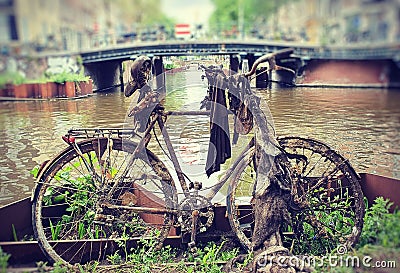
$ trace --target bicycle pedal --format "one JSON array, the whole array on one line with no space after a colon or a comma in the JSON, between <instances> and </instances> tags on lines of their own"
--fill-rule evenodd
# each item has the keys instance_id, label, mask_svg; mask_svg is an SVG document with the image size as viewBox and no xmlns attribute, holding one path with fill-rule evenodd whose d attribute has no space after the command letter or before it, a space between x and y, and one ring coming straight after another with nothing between
<instances>
[{"instance_id":1,"label":"bicycle pedal","mask_svg":"<svg viewBox=\"0 0 400 273\"><path fill-rule=\"evenodd\" d=\"M194 257L198 256L198 254L196 244L194 241L192 241L188 243L188 245L189 249L193 256Z\"/></svg>"},{"instance_id":2,"label":"bicycle pedal","mask_svg":"<svg viewBox=\"0 0 400 273\"><path fill-rule=\"evenodd\" d=\"M196 182L190 182L189 185L189 190L195 189L196 190L201 190L202 188L202 182L194 181Z\"/></svg>"},{"instance_id":3,"label":"bicycle pedal","mask_svg":"<svg viewBox=\"0 0 400 273\"><path fill-rule=\"evenodd\" d=\"M202 188L202 182L200 182L196 181L195 183L195 187L197 190L201 190Z\"/></svg>"}]
</instances>

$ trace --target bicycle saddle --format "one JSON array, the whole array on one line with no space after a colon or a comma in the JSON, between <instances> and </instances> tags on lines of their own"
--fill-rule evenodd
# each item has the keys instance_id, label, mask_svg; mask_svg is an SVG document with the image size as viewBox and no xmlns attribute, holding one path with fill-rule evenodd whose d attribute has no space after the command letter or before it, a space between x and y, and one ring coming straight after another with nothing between
<instances>
[{"instance_id":1,"label":"bicycle saddle","mask_svg":"<svg viewBox=\"0 0 400 273\"><path fill-rule=\"evenodd\" d=\"M136 58L133 63L131 69L131 74L132 80L126 85L124 93L126 97L128 97L132 95L136 90L140 89L147 84L148 81L151 73L152 63L150 58L146 56L141 56L137 58Z\"/></svg>"}]
</instances>

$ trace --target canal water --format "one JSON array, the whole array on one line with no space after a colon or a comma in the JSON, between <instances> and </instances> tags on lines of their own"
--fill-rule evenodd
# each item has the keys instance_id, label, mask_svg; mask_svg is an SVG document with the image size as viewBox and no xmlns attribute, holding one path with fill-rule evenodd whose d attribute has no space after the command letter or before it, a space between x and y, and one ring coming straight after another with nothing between
<instances>
[{"instance_id":1,"label":"canal water","mask_svg":"<svg viewBox=\"0 0 400 273\"><path fill-rule=\"evenodd\" d=\"M272 114L277 136L290 135L306 136L323 141L347 157L358 172L368 172L400 179L400 90L367 89L307 88L270 88L259 92L267 103ZM36 166L61 151L66 145L61 138L69 128L88 127L92 128L105 127L129 127L131 120L126 117L132 98L125 98L121 92L99 93L90 97L72 100L26 101L0 101L0 206L10 203L30 195L35 182L30 172ZM204 167L208 145L208 117L186 117L172 117L168 123L174 145L183 163L183 169L196 176L204 176ZM200 102L206 94L206 81L201 81L201 72L193 68L181 73L167 74L167 91L166 108L178 110L199 110Z\"/></svg>"}]
</instances>

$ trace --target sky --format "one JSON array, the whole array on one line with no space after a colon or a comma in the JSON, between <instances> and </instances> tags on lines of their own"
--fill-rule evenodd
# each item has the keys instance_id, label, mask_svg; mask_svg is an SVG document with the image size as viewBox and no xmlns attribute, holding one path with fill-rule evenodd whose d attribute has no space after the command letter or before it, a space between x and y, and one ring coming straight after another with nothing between
<instances>
[{"instance_id":1,"label":"sky","mask_svg":"<svg viewBox=\"0 0 400 273\"><path fill-rule=\"evenodd\" d=\"M210 0L161 0L162 4L162 10L171 17L175 19L177 23L201 24L206 25L208 21L209 17L212 13L214 9L214 7Z\"/></svg>"}]
</instances>

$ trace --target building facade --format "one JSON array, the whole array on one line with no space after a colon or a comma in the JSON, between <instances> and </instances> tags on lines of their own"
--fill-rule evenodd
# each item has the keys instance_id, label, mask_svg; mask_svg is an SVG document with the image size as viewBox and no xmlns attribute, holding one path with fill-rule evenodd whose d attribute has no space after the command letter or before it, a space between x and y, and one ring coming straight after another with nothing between
<instances>
[{"instance_id":1,"label":"building facade","mask_svg":"<svg viewBox=\"0 0 400 273\"><path fill-rule=\"evenodd\" d=\"M300 0L291 2L279 8L276 15L270 18L268 24L271 29L276 29L280 33L274 35L280 38L301 41L305 41L317 44L343 44L366 43L391 43L400 41L400 0ZM272 27L272 24L278 25L277 28Z\"/></svg>"},{"instance_id":2,"label":"building facade","mask_svg":"<svg viewBox=\"0 0 400 273\"><path fill-rule=\"evenodd\" d=\"M93 46L113 43L115 40L115 23L118 17L118 10L113 1L105 0L87 0L83 1L77 0L0 0L0 43L3 53L8 50L17 48L20 51L62 50L71 51L78 51L83 49L87 49Z\"/></svg>"}]
</instances>

